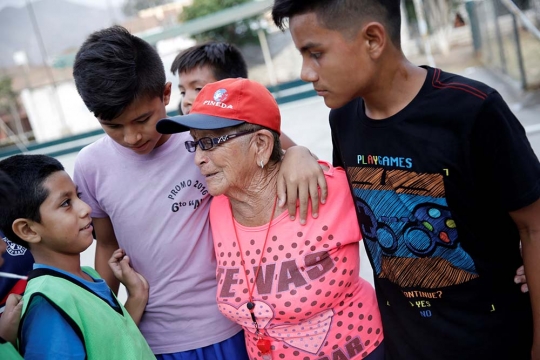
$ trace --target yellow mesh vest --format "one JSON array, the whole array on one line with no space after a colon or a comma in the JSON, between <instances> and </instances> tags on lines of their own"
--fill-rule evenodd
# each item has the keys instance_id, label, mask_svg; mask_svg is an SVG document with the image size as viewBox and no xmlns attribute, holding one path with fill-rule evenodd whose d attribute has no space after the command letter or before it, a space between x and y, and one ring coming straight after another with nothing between
<instances>
[{"instance_id":1,"label":"yellow mesh vest","mask_svg":"<svg viewBox=\"0 0 540 360\"><path fill-rule=\"evenodd\" d=\"M9 342L5 342L5 343L0 341L0 359L7 360L20 360L24 359L21 356L16 350Z\"/></svg>"},{"instance_id":2,"label":"yellow mesh vest","mask_svg":"<svg viewBox=\"0 0 540 360\"><path fill-rule=\"evenodd\" d=\"M131 360L139 360L156 359L147 343L125 308L119 303L118 311L113 308L104 300L87 289L83 285L69 278L62 274L49 269L38 269L30 273L30 279L25 290L22 316L20 329L25 318L27 307L30 303L33 296L38 294L46 298L57 310L61 312L82 340L85 348L88 360ZM82 267L86 273L95 278L100 278L98 274L94 269L87 267ZM32 274L41 270L40 275L32 278Z\"/></svg>"}]
</instances>

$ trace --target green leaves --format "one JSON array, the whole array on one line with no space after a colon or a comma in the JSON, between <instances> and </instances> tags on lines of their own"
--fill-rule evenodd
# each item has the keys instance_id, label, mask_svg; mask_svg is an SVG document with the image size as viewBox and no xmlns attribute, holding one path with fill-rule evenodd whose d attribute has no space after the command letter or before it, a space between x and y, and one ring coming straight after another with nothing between
<instances>
[{"instance_id":1,"label":"green leaves","mask_svg":"<svg viewBox=\"0 0 540 360\"><path fill-rule=\"evenodd\" d=\"M209 40L220 41L231 43L238 45L249 43L254 43L258 41L257 34L253 24L257 22L258 17L246 19L218 28L204 32L195 36L195 39L199 41L205 41ZM191 5L184 8L182 13L179 17L179 21L189 21L204 16L238 5L253 1L251 0L197 0Z\"/></svg>"}]
</instances>

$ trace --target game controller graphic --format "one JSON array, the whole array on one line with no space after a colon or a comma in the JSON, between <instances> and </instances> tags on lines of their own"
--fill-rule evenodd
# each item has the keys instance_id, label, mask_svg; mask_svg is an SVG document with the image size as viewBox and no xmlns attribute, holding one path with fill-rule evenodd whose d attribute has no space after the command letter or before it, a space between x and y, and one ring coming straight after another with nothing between
<instances>
[{"instance_id":1,"label":"game controller graphic","mask_svg":"<svg viewBox=\"0 0 540 360\"><path fill-rule=\"evenodd\" d=\"M362 233L365 239L377 242L385 254L394 254L398 248L400 237L407 248L414 254L420 257L430 256L438 245L451 248L456 246L458 235L455 222L448 207L433 203L422 203L415 206L410 217L400 217L382 216L378 219L368 204L359 197L355 197Z\"/></svg>"}]
</instances>

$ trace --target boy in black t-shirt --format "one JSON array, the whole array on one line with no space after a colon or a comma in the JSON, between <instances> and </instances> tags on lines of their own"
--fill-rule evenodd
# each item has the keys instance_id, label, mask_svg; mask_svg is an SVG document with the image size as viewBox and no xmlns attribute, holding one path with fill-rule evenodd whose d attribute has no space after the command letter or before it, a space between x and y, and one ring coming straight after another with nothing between
<instances>
[{"instance_id":1,"label":"boy in black t-shirt","mask_svg":"<svg viewBox=\"0 0 540 360\"><path fill-rule=\"evenodd\" d=\"M418 67L407 60L400 47L400 0L275 0L272 13L275 23L282 28L287 18L293 39L303 58L302 79L313 83L314 88L332 110L330 114L335 165L343 166L347 171L366 247L375 272L375 285L384 327L387 358L411 360L526 359L540 359L540 188L540 165L526 137L525 131L498 93L487 85L426 66ZM530 295L522 293L514 283L514 271L524 261ZM520 254L520 240L523 248L523 260Z\"/></svg>"}]
</instances>

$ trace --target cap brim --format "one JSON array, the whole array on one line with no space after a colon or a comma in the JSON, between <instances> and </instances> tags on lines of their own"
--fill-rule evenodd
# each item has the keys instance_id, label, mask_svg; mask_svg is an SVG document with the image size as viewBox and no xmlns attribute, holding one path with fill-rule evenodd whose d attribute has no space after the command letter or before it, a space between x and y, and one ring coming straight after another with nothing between
<instances>
[{"instance_id":1,"label":"cap brim","mask_svg":"<svg viewBox=\"0 0 540 360\"><path fill-rule=\"evenodd\" d=\"M191 129L207 130L218 129L239 125L245 123L245 121L239 120L234 120L202 114L196 114L181 115L160 120L156 125L157 131L163 134L170 134L188 131Z\"/></svg>"}]
</instances>

